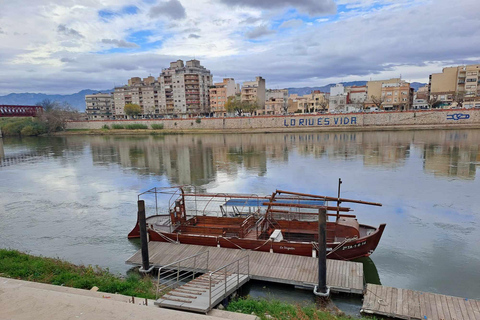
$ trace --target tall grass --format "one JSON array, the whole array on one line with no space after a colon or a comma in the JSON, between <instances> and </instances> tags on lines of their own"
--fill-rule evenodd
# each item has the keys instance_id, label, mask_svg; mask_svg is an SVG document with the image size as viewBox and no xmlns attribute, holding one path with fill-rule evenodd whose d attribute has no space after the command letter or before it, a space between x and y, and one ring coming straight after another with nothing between
<instances>
[{"instance_id":1,"label":"tall grass","mask_svg":"<svg viewBox=\"0 0 480 320\"><path fill-rule=\"evenodd\" d=\"M45 124L35 119L29 118L15 118L1 119L0 123L0 127L2 132L5 136L36 136L42 134L47 133L47 128Z\"/></svg>"},{"instance_id":2,"label":"tall grass","mask_svg":"<svg viewBox=\"0 0 480 320\"><path fill-rule=\"evenodd\" d=\"M120 124L112 124L112 129L125 129L125 126Z\"/></svg>"},{"instance_id":3,"label":"tall grass","mask_svg":"<svg viewBox=\"0 0 480 320\"><path fill-rule=\"evenodd\" d=\"M155 130L162 130L164 128L164 124L151 124L151 128Z\"/></svg>"},{"instance_id":4,"label":"tall grass","mask_svg":"<svg viewBox=\"0 0 480 320\"><path fill-rule=\"evenodd\" d=\"M125 126L125 129L130 130L144 129L148 129L148 126L143 124L130 124Z\"/></svg>"},{"instance_id":5,"label":"tall grass","mask_svg":"<svg viewBox=\"0 0 480 320\"><path fill-rule=\"evenodd\" d=\"M137 274L130 274L125 278L121 278L112 274L106 269L102 269L98 267L86 266L79 266L57 259L33 256L13 250L0 249L0 276L24 280L84 289L90 289L94 286L98 287L99 291L153 299L155 298L155 287L149 277L142 278Z\"/></svg>"},{"instance_id":6,"label":"tall grass","mask_svg":"<svg viewBox=\"0 0 480 320\"><path fill-rule=\"evenodd\" d=\"M267 315L269 315L275 319L281 320L300 319L343 320L352 319L348 316L337 316L328 312L319 310L313 305L307 306L303 306L286 303L278 300L268 299L254 299L247 297L231 301L228 305L227 310L234 312L239 312L247 314L253 313L263 320L268 319Z\"/></svg>"}]
</instances>

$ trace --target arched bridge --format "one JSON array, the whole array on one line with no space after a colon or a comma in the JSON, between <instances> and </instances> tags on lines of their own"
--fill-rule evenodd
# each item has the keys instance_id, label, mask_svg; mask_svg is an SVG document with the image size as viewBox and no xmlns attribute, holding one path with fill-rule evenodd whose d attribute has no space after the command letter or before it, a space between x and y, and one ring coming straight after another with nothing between
<instances>
[{"instance_id":1,"label":"arched bridge","mask_svg":"<svg viewBox=\"0 0 480 320\"><path fill-rule=\"evenodd\" d=\"M43 108L40 106L33 106L11 105L0 105L0 117L33 117L38 116L42 111L43 113Z\"/></svg>"}]
</instances>

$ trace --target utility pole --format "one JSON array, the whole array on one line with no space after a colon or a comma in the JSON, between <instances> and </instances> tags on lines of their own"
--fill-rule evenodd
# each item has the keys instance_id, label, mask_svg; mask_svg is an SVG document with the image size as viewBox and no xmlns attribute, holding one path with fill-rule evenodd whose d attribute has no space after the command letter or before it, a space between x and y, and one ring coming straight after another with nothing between
<instances>
[{"instance_id":1,"label":"utility pole","mask_svg":"<svg viewBox=\"0 0 480 320\"><path fill-rule=\"evenodd\" d=\"M325 207L319 208L318 219L318 274L318 285L315 286L314 290L314 294L320 297L328 297L330 293L330 288L327 287L326 282L326 233L327 215L327 211Z\"/></svg>"}]
</instances>

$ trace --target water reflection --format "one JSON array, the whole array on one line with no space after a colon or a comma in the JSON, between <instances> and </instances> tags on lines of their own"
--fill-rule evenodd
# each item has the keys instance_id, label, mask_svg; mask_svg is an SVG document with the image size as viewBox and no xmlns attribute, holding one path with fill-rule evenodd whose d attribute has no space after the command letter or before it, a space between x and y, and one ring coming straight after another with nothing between
<instances>
[{"instance_id":1,"label":"water reflection","mask_svg":"<svg viewBox=\"0 0 480 320\"><path fill-rule=\"evenodd\" d=\"M352 206L361 223L377 226L384 221L388 225L380 243L372 258L363 260L367 282L413 289L480 299L480 249L478 245L480 230L480 199L476 194L480 187L476 174L479 163L480 130L439 130L426 131L260 134L220 134L145 136L79 136L48 138L3 138L0 173L0 247L13 248L47 256L64 258L72 262L99 265L115 272L125 272L127 268L124 263L138 248L138 244L127 240L126 235L136 221L136 195L141 191L157 186L191 184L210 192L237 192L269 194L276 188L309 193L336 194L338 177L343 178L342 193L345 197L384 203L383 207Z\"/></svg>"},{"instance_id":2,"label":"water reflection","mask_svg":"<svg viewBox=\"0 0 480 320\"><path fill-rule=\"evenodd\" d=\"M89 139L92 156L95 164L104 165L115 162L126 168L132 168L143 173L162 175L167 176L173 184L192 184L200 186L214 181L219 173L234 177L243 169L259 176L267 174L268 161L283 162L287 163L292 152L296 152L300 155L333 160L362 160L365 167L374 167L395 168L404 166L410 155L412 148L421 150L424 171L439 176L456 177L462 179L474 179L480 160L479 147L480 131L471 130L462 132L434 131L381 132L326 133L287 134L189 135L176 135L137 137L93 137ZM71 137L68 141L85 138Z\"/></svg>"}]
</instances>

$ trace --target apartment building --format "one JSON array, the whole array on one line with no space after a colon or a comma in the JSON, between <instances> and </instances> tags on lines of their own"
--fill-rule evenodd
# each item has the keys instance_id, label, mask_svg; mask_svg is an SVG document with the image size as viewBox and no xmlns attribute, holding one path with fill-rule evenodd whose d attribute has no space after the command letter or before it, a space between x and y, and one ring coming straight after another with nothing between
<instances>
[{"instance_id":1,"label":"apartment building","mask_svg":"<svg viewBox=\"0 0 480 320\"><path fill-rule=\"evenodd\" d=\"M128 80L128 84L120 87L116 87L114 93L114 111L116 119L125 119L126 117L124 110L125 105L130 103L137 104L142 108L142 113L141 117L145 118L182 117L187 117L210 113L209 88L212 84L212 76L209 70L200 65L200 61L194 59L186 62L186 64L181 60L170 63L170 67L164 69L158 78L151 76L143 79L138 77L134 77Z\"/></svg>"},{"instance_id":2,"label":"apartment building","mask_svg":"<svg viewBox=\"0 0 480 320\"><path fill-rule=\"evenodd\" d=\"M265 100L266 95L265 84L265 79L258 75L254 81L248 81L244 82L241 91L241 102L247 102L251 104L256 104L259 110L263 110L265 106Z\"/></svg>"},{"instance_id":3,"label":"apartment building","mask_svg":"<svg viewBox=\"0 0 480 320\"><path fill-rule=\"evenodd\" d=\"M432 74L429 78L429 96L441 101L445 104L451 104L455 102L462 104L465 108L480 107L480 64L472 65L450 67L444 68L441 73Z\"/></svg>"},{"instance_id":4,"label":"apartment building","mask_svg":"<svg viewBox=\"0 0 480 320\"><path fill-rule=\"evenodd\" d=\"M288 89L270 89L266 90L265 97L266 97L264 114L271 115L281 115L286 113L288 108Z\"/></svg>"},{"instance_id":5,"label":"apartment building","mask_svg":"<svg viewBox=\"0 0 480 320\"><path fill-rule=\"evenodd\" d=\"M187 60L185 65L181 59L170 63L170 67L163 70L159 78L162 89L160 95L161 113L170 116L174 115L186 117L210 113L210 108L209 89L213 83L213 77L209 70L202 66L199 60Z\"/></svg>"},{"instance_id":6,"label":"apartment building","mask_svg":"<svg viewBox=\"0 0 480 320\"><path fill-rule=\"evenodd\" d=\"M147 118L156 118L160 116L162 107L160 103L159 97L161 90L161 84L152 76L142 79L138 77L134 77L128 80L128 85L115 88L113 95L115 119L126 119L127 117L124 111L125 104L138 104L142 109L142 117Z\"/></svg>"},{"instance_id":7,"label":"apartment building","mask_svg":"<svg viewBox=\"0 0 480 320\"><path fill-rule=\"evenodd\" d=\"M410 87L410 83L404 81L400 81L395 83L386 83L382 84L381 98L383 102L382 103L382 108L385 110L409 110L412 106L414 93L414 89Z\"/></svg>"},{"instance_id":8,"label":"apartment building","mask_svg":"<svg viewBox=\"0 0 480 320\"><path fill-rule=\"evenodd\" d=\"M227 111L225 107L228 98L236 95L237 87L233 78L224 78L222 82L218 83L215 83L213 87L209 89L210 109L211 113L216 117L223 116L227 116Z\"/></svg>"},{"instance_id":9,"label":"apartment building","mask_svg":"<svg viewBox=\"0 0 480 320\"><path fill-rule=\"evenodd\" d=\"M288 99L288 113L309 113L324 112L328 110L329 100L329 93L325 93L318 90L313 90L310 94L306 94L302 96L295 94L291 94Z\"/></svg>"},{"instance_id":10,"label":"apartment building","mask_svg":"<svg viewBox=\"0 0 480 320\"><path fill-rule=\"evenodd\" d=\"M86 113L88 120L106 120L114 118L113 105L113 95L109 93L98 93L85 96L86 108Z\"/></svg>"},{"instance_id":11,"label":"apartment building","mask_svg":"<svg viewBox=\"0 0 480 320\"><path fill-rule=\"evenodd\" d=\"M348 101L347 98L347 93L343 84L336 84L336 85L330 88L329 105L328 111L332 113L337 112L342 112L346 111L346 106Z\"/></svg>"}]
</instances>

